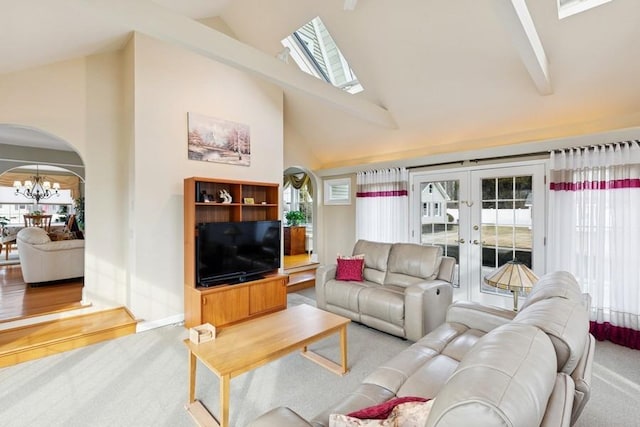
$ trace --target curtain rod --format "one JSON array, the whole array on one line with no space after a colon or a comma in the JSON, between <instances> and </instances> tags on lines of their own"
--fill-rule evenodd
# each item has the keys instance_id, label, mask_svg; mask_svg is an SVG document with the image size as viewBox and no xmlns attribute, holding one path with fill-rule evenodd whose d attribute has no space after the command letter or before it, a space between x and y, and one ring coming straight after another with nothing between
<instances>
[{"instance_id":1,"label":"curtain rod","mask_svg":"<svg viewBox=\"0 0 640 427\"><path fill-rule=\"evenodd\" d=\"M417 165L413 166L407 166L406 169L414 169L426 167L442 166L451 165L459 165L461 166L465 164L465 162L472 163L477 163L487 161L506 160L518 158L522 158L540 156L548 156L549 151L539 151L530 153L507 155L482 158L466 159L454 161L437 163Z\"/></svg>"},{"instance_id":2,"label":"curtain rod","mask_svg":"<svg viewBox=\"0 0 640 427\"><path fill-rule=\"evenodd\" d=\"M627 141L609 142L610 143L594 144L588 145L575 147L561 148L549 150L549 153L556 152L562 152L566 150L579 150L584 149L593 150L597 148L604 148L610 146L621 144L629 144L633 143L640 144L640 140L625 140Z\"/></svg>"}]
</instances>

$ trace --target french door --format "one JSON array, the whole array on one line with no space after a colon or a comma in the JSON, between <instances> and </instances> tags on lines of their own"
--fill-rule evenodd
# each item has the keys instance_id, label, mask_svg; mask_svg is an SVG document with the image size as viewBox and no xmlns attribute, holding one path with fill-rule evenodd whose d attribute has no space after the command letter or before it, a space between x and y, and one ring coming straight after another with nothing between
<instances>
[{"instance_id":1,"label":"french door","mask_svg":"<svg viewBox=\"0 0 640 427\"><path fill-rule=\"evenodd\" d=\"M454 299L465 299L508 308L512 308L513 298L510 292L496 289L484 283L485 276L506 262L515 259L524 263L539 275L544 272L545 212L544 163L522 164L488 168L473 168L440 172L420 172L412 175L411 207L411 238L416 243L442 245L444 254L455 258L457 262L454 280Z\"/></svg>"}]
</instances>

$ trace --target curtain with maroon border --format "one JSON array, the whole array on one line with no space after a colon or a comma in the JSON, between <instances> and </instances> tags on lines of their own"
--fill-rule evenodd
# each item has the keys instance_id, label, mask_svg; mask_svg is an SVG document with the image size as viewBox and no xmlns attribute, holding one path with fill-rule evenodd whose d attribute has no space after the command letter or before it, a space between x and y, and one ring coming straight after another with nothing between
<instances>
[{"instance_id":1,"label":"curtain with maroon border","mask_svg":"<svg viewBox=\"0 0 640 427\"><path fill-rule=\"evenodd\" d=\"M356 235L357 239L391 243L408 241L408 224L409 220L408 209L408 172L406 168L394 168L373 171L359 172L357 176L356 209Z\"/></svg>"},{"instance_id":2,"label":"curtain with maroon border","mask_svg":"<svg viewBox=\"0 0 640 427\"><path fill-rule=\"evenodd\" d=\"M571 272L591 298L590 314L591 332L598 340L608 340L631 348L640 349L640 152L639 141L629 141L594 147L574 148L551 153L549 205L548 271L565 270Z\"/></svg>"}]
</instances>

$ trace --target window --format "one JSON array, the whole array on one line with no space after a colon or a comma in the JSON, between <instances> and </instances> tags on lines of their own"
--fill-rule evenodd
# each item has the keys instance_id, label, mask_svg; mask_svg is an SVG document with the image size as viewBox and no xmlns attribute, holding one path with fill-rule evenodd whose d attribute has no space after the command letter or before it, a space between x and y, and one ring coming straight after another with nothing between
<instances>
[{"instance_id":1,"label":"window","mask_svg":"<svg viewBox=\"0 0 640 427\"><path fill-rule=\"evenodd\" d=\"M351 189L350 191L351 182L351 178L344 178L340 179L335 179L325 180L324 187L324 199L325 205L347 205L351 204Z\"/></svg>"},{"instance_id":2,"label":"window","mask_svg":"<svg viewBox=\"0 0 640 427\"><path fill-rule=\"evenodd\" d=\"M282 45L289 49L290 56L296 63L301 70L329 83L338 88L353 94L361 92L363 88L334 40L320 18L316 17L281 41Z\"/></svg>"},{"instance_id":3,"label":"window","mask_svg":"<svg viewBox=\"0 0 640 427\"><path fill-rule=\"evenodd\" d=\"M612 1L613 0L558 0L558 12L559 20L585 11Z\"/></svg>"},{"instance_id":4,"label":"window","mask_svg":"<svg viewBox=\"0 0 640 427\"><path fill-rule=\"evenodd\" d=\"M300 211L304 213L305 217L305 225L311 224L313 219L313 200L312 193L313 193L310 181L307 180L299 189L294 188L294 186L285 182L283 192L283 206L284 210L283 215L290 211Z\"/></svg>"}]
</instances>

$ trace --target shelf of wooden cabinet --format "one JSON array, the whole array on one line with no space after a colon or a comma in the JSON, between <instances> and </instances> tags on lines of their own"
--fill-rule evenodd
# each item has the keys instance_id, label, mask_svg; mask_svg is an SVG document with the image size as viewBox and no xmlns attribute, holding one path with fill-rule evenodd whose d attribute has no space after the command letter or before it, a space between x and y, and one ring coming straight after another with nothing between
<instances>
[{"instance_id":1,"label":"shelf of wooden cabinet","mask_svg":"<svg viewBox=\"0 0 640 427\"><path fill-rule=\"evenodd\" d=\"M280 212L279 203L279 184L273 183L242 181L197 177L184 179L184 285L185 307L185 327L192 327L207 322L219 327L278 310L286 308L286 290L287 276L278 274L277 269L263 279L232 285L219 285L207 288L198 286L196 282L196 230L199 223L277 220ZM218 195L223 189L232 196L232 203L222 203ZM244 203L245 199L253 199L254 204ZM207 202L202 200L205 196L212 199Z\"/></svg>"}]
</instances>

